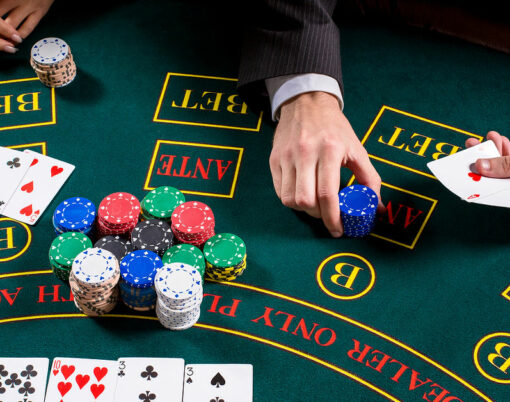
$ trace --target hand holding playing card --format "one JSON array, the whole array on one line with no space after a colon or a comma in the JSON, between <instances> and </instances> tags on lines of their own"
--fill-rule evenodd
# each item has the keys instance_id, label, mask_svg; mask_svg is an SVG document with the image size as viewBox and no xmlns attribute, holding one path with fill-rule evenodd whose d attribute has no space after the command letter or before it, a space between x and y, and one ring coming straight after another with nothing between
<instances>
[{"instance_id":1,"label":"hand holding playing card","mask_svg":"<svg viewBox=\"0 0 510 402\"><path fill-rule=\"evenodd\" d=\"M440 182L452 192L468 202L510 208L510 178L497 178L482 176L476 167L485 160L492 161L502 156L492 139L488 141L475 145L475 142L469 141L474 144L470 148L428 163L428 167Z\"/></svg>"},{"instance_id":2,"label":"hand holding playing card","mask_svg":"<svg viewBox=\"0 0 510 402\"><path fill-rule=\"evenodd\" d=\"M493 141L501 156L489 159L480 159L476 161L475 165L478 172L483 176L497 178L506 178L510 177L510 140L507 138L494 131L490 131L487 135L487 140ZM470 148L479 144L480 142L474 138L469 138L466 142L466 148Z\"/></svg>"}]
</instances>

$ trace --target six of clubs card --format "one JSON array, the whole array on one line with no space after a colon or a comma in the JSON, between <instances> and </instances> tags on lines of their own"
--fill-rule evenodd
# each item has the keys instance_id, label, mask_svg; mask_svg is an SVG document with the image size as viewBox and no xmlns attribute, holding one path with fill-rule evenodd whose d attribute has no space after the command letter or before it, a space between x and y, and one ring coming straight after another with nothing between
<instances>
[{"instance_id":1,"label":"six of clubs card","mask_svg":"<svg viewBox=\"0 0 510 402\"><path fill-rule=\"evenodd\" d=\"M45 389L49 360L46 358L0 358L0 401L44 402Z\"/></svg>"}]
</instances>

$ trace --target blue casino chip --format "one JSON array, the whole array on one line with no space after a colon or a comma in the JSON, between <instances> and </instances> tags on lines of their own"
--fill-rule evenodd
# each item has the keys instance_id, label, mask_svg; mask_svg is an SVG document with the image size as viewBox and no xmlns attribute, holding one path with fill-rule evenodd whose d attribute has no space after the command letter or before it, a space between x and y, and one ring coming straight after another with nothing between
<instances>
[{"instance_id":1,"label":"blue casino chip","mask_svg":"<svg viewBox=\"0 0 510 402\"><path fill-rule=\"evenodd\" d=\"M147 288L153 286L155 277L158 270L163 267L163 263L160 257L154 252L147 250L137 250L130 253L122 259L120 266L121 276L124 281L131 286L137 288Z\"/></svg>"},{"instance_id":2,"label":"blue casino chip","mask_svg":"<svg viewBox=\"0 0 510 402\"><path fill-rule=\"evenodd\" d=\"M369 234L372 230L375 224L376 213L378 202L378 198L375 192L367 186L359 185L351 185L341 190L339 194L339 204L342 222L344 227L344 234L349 237L363 237Z\"/></svg>"},{"instance_id":3,"label":"blue casino chip","mask_svg":"<svg viewBox=\"0 0 510 402\"><path fill-rule=\"evenodd\" d=\"M73 197L65 200L58 205L53 215L53 222L56 232L67 232L71 231L82 232L90 232L94 223L96 215L96 207L91 201L83 197Z\"/></svg>"}]
</instances>

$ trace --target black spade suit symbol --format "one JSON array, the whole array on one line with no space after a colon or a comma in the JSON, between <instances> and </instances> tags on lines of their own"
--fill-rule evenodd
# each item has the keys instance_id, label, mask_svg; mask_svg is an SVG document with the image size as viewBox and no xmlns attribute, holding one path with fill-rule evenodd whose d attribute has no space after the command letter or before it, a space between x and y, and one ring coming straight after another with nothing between
<instances>
[{"instance_id":1,"label":"black spade suit symbol","mask_svg":"<svg viewBox=\"0 0 510 402\"><path fill-rule=\"evenodd\" d=\"M225 385L225 380L222 375L218 372L212 379L211 381L211 385L216 386L214 387L218 388L221 386Z\"/></svg>"}]
</instances>

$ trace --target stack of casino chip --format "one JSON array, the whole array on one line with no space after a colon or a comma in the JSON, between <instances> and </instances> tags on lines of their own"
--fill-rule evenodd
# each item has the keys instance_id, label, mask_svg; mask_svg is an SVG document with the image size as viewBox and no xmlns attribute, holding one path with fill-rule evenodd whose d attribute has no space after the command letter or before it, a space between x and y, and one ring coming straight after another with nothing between
<instances>
[{"instance_id":1,"label":"stack of casino chip","mask_svg":"<svg viewBox=\"0 0 510 402\"><path fill-rule=\"evenodd\" d=\"M214 236L205 243L203 250L206 262L206 273L207 277L216 280L230 281L234 280L243 273L246 267L246 246L243 240L235 234L227 233L222 233Z\"/></svg>"},{"instance_id":2,"label":"stack of casino chip","mask_svg":"<svg viewBox=\"0 0 510 402\"><path fill-rule=\"evenodd\" d=\"M157 271L163 267L162 259L155 253L148 250L136 250L125 256L120 263L121 279L119 287L122 301L131 309L139 311L147 311L152 309L156 306L157 295L154 288L154 282Z\"/></svg>"},{"instance_id":3,"label":"stack of casino chip","mask_svg":"<svg viewBox=\"0 0 510 402\"><path fill-rule=\"evenodd\" d=\"M66 86L73 81L76 75L77 69L70 49L66 42L61 39L52 37L40 40L32 47L31 52L30 64L36 73L40 81L47 86L57 88Z\"/></svg>"},{"instance_id":4,"label":"stack of casino chip","mask_svg":"<svg viewBox=\"0 0 510 402\"><path fill-rule=\"evenodd\" d=\"M131 242L117 235L113 236L109 235L101 238L94 243L94 247L101 248L110 251L116 257L119 262L128 254L133 251L133 248Z\"/></svg>"},{"instance_id":5,"label":"stack of casino chip","mask_svg":"<svg viewBox=\"0 0 510 402\"><path fill-rule=\"evenodd\" d=\"M188 201L178 206L174 211L172 215L172 230L176 238L179 242L193 245L200 247L211 237L215 234L214 229L215 225L215 221L213 213L210 207L203 203L194 201Z\"/></svg>"},{"instance_id":6,"label":"stack of casino chip","mask_svg":"<svg viewBox=\"0 0 510 402\"><path fill-rule=\"evenodd\" d=\"M145 196L141 202L141 220L156 219L164 220L170 224L172 214L175 208L185 202L185 198L181 191L173 187L167 186L162 186L151 191Z\"/></svg>"},{"instance_id":7,"label":"stack of casino chip","mask_svg":"<svg viewBox=\"0 0 510 402\"><path fill-rule=\"evenodd\" d=\"M58 235L53 241L49 250L49 260L54 274L58 278L64 281L68 280L72 268L73 262L77 255L83 251L92 248L92 242L85 234L77 232L69 232Z\"/></svg>"},{"instance_id":8,"label":"stack of casino chip","mask_svg":"<svg viewBox=\"0 0 510 402\"><path fill-rule=\"evenodd\" d=\"M69 277L69 282L76 307L82 312L87 315L96 316L108 313L116 306L118 300L119 292L117 285L120 277L119 263L115 256L109 251L99 248L91 248L80 253L74 260L71 273Z\"/></svg>"},{"instance_id":9,"label":"stack of casino chip","mask_svg":"<svg viewBox=\"0 0 510 402\"><path fill-rule=\"evenodd\" d=\"M375 192L368 187L355 184L342 189L339 194L339 202L341 218L344 229L344 234L349 237L363 237L369 234L372 230L375 224L376 218L376 212L378 204L378 198Z\"/></svg>"},{"instance_id":10,"label":"stack of casino chip","mask_svg":"<svg viewBox=\"0 0 510 402\"><path fill-rule=\"evenodd\" d=\"M97 222L98 231L100 236L113 235L129 235L138 222L140 211L140 204L137 198L128 193L118 192L109 195L102 200L99 206L97 214L98 217Z\"/></svg>"},{"instance_id":11,"label":"stack of casino chip","mask_svg":"<svg viewBox=\"0 0 510 402\"><path fill-rule=\"evenodd\" d=\"M96 207L91 201L83 197L73 197L65 200L58 205L53 214L52 221L55 231L57 235L67 232L81 232L90 235L95 221L96 213Z\"/></svg>"},{"instance_id":12,"label":"stack of casino chip","mask_svg":"<svg viewBox=\"0 0 510 402\"><path fill-rule=\"evenodd\" d=\"M199 271L203 278L205 271L205 261L204 256L201 250L195 246L188 244L179 244L172 247L166 251L162 258L163 264L172 263L182 263L187 264L193 267Z\"/></svg>"},{"instance_id":13,"label":"stack of casino chip","mask_svg":"<svg viewBox=\"0 0 510 402\"><path fill-rule=\"evenodd\" d=\"M178 263L165 264L156 274L155 283L155 288L157 295L156 314L161 324L165 327L172 330L183 330L191 327L197 322L200 316L200 307L203 297L203 287L201 274L198 270L188 264Z\"/></svg>"},{"instance_id":14,"label":"stack of casino chip","mask_svg":"<svg viewBox=\"0 0 510 402\"><path fill-rule=\"evenodd\" d=\"M148 219L137 224L131 233L131 243L134 250L150 250L157 254L161 257L173 244L173 233L169 224L164 221L156 219Z\"/></svg>"}]
</instances>

